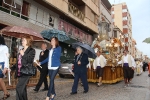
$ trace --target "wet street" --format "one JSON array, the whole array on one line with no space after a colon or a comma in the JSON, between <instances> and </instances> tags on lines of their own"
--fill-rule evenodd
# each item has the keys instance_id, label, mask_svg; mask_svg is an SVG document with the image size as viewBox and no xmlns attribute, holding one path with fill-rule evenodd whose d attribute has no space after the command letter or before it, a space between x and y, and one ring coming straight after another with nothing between
<instances>
[{"instance_id":1,"label":"wet street","mask_svg":"<svg viewBox=\"0 0 150 100\"><path fill-rule=\"evenodd\" d=\"M125 88L123 86L123 81L115 84L103 84L102 86L98 87L97 87L95 83L89 83L89 92L85 94L83 94L83 88L79 83L78 89L78 93L74 95L70 95L71 89L73 83L73 79L69 78L64 78L64 79L57 77L57 79L55 81L56 92L57 94L55 100L150 100L150 79L148 76L148 72L144 72L142 75L138 76L135 75L134 79L133 79L132 83L129 87ZM45 99L47 92L46 90L45 92L39 91L38 93L34 93L33 91L34 87L29 87L28 90L28 99L31 100L45 100ZM7 100L15 100L15 90L11 90L9 91L11 95L11 97ZM3 95L2 91L0 91L0 97L4 96ZM43 89L42 86L41 89Z\"/></svg>"}]
</instances>

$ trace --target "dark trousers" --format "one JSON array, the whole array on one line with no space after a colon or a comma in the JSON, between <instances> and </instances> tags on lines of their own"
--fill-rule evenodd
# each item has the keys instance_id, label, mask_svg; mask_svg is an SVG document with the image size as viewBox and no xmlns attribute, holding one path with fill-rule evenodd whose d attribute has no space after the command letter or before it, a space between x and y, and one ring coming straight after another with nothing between
<instances>
[{"instance_id":1,"label":"dark trousers","mask_svg":"<svg viewBox=\"0 0 150 100\"><path fill-rule=\"evenodd\" d=\"M128 66L123 66L124 79L126 85L128 83L131 77L131 68Z\"/></svg>"},{"instance_id":2,"label":"dark trousers","mask_svg":"<svg viewBox=\"0 0 150 100\"><path fill-rule=\"evenodd\" d=\"M55 91L54 81L55 77L57 74L59 69L55 70L50 70L48 71L50 82L49 89L47 95L49 98L51 95L52 94L56 94Z\"/></svg>"},{"instance_id":3,"label":"dark trousers","mask_svg":"<svg viewBox=\"0 0 150 100\"><path fill-rule=\"evenodd\" d=\"M48 85L47 78L48 70L44 70L46 71L41 71L40 76L40 78L37 84L35 89L38 91L40 88L43 82L44 82L44 89L48 89Z\"/></svg>"},{"instance_id":4,"label":"dark trousers","mask_svg":"<svg viewBox=\"0 0 150 100\"><path fill-rule=\"evenodd\" d=\"M78 84L80 77L85 91L88 91L89 86L88 88L87 75L87 73L77 73L76 75L75 73L74 83L72 88L72 92L77 92Z\"/></svg>"},{"instance_id":5,"label":"dark trousers","mask_svg":"<svg viewBox=\"0 0 150 100\"><path fill-rule=\"evenodd\" d=\"M16 100L28 100L27 95L27 91L26 86L30 78L30 76L22 76L18 78L18 83L16 87Z\"/></svg>"},{"instance_id":6,"label":"dark trousers","mask_svg":"<svg viewBox=\"0 0 150 100\"><path fill-rule=\"evenodd\" d=\"M102 68L99 66L97 66L96 70L97 78L104 76L103 75L104 68Z\"/></svg>"},{"instance_id":7,"label":"dark trousers","mask_svg":"<svg viewBox=\"0 0 150 100\"><path fill-rule=\"evenodd\" d=\"M143 67L143 71L145 72L145 68L146 69L144 65Z\"/></svg>"},{"instance_id":8,"label":"dark trousers","mask_svg":"<svg viewBox=\"0 0 150 100\"><path fill-rule=\"evenodd\" d=\"M130 79L134 78L134 71L131 67L130 69L131 73L130 71L131 74Z\"/></svg>"}]
</instances>

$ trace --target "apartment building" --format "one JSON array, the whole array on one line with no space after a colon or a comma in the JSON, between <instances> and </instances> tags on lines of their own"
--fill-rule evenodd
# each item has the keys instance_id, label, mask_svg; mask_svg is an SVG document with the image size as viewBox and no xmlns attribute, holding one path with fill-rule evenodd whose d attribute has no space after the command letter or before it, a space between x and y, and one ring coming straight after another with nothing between
<instances>
[{"instance_id":1,"label":"apartment building","mask_svg":"<svg viewBox=\"0 0 150 100\"><path fill-rule=\"evenodd\" d=\"M74 53L71 47L70 46L71 43L76 42L82 42L91 45L93 40L93 36L98 33L98 29L97 27L99 15L99 0L0 0L0 29L1 29L7 26L14 26L14 25L18 26L22 26L30 28L40 33L42 31L48 29L57 29L65 32L70 38L71 39L62 43L61 42L62 50L63 50L62 54L66 59L74 57ZM10 43L11 39L11 38L7 37L7 43ZM11 47L11 44L9 44L9 47ZM67 49L67 55L65 54Z\"/></svg>"},{"instance_id":2,"label":"apartment building","mask_svg":"<svg viewBox=\"0 0 150 100\"><path fill-rule=\"evenodd\" d=\"M112 37L120 39L120 41L122 45L121 49L119 46L118 49L118 53L123 53L125 46L124 48L125 42L125 38L123 32L116 26L114 26L113 31L113 36Z\"/></svg>"},{"instance_id":3,"label":"apartment building","mask_svg":"<svg viewBox=\"0 0 150 100\"><path fill-rule=\"evenodd\" d=\"M136 58L136 42L132 37L132 46L131 51L132 49L131 55L134 57L132 58Z\"/></svg>"},{"instance_id":4,"label":"apartment building","mask_svg":"<svg viewBox=\"0 0 150 100\"><path fill-rule=\"evenodd\" d=\"M132 51L132 20L131 15L128 8L126 3L119 3L121 4L116 4L112 6L112 12L111 10L113 20L112 18L112 20L114 25L118 27L123 33L125 36L125 49L128 50L131 55Z\"/></svg>"}]
</instances>

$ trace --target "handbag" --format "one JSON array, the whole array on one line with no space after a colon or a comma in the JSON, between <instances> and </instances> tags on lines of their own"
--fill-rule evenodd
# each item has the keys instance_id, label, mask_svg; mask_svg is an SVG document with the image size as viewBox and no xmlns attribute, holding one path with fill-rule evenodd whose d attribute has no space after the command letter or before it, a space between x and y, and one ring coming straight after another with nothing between
<instances>
[{"instance_id":1,"label":"handbag","mask_svg":"<svg viewBox=\"0 0 150 100\"><path fill-rule=\"evenodd\" d=\"M36 75L37 71L36 67L33 66L33 64L27 64L26 66L22 66L20 70L21 74L25 75L34 76Z\"/></svg>"},{"instance_id":2,"label":"handbag","mask_svg":"<svg viewBox=\"0 0 150 100\"><path fill-rule=\"evenodd\" d=\"M36 66L35 68L33 64L33 63L31 64L22 65L21 70L20 68L20 72L22 75L35 76L37 72ZM28 51L27 55L29 53Z\"/></svg>"}]
</instances>

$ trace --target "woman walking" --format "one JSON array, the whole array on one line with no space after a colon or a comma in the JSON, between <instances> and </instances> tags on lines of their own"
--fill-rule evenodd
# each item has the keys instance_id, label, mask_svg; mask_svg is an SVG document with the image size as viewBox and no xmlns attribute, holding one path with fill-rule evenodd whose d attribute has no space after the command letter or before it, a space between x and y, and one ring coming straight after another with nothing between
<instances>
[{"instance_id":1,"label":"woman walking","mask_svg":"<svg viewBox=\"0 0 150 100\"><path fill-rule=\"evenodd\" d=\"M54 100L55 95L56 97L54 82L55 76L57 75L60 65L61 48L59 45L59 42L57 37L53 37L50 42L51 42L51 48L49 52L49 57L43 61L39 63L41 64L40 65L44 64L44 63L48 62L48 72L50 80L49 90L48 91L47 95L46 100Z\"/></svg>"},{"instance_id":2,"label":"woman walking","mask_svg":"<svg viewBox=\"0 0 150 100\"><path fill-rule=\"evenodd\" d=\"M26 74L22 74L24 73L22 72L27 73L29 72L26 72L25 67L32 67L35 55L35 48L34 50L31 46L32 41L32 37L31 36L27 36L22 38L22 44L23 48L24 49L20 50L18 60L16 66L16 77L18 77L18 82L16 88L16 100L28 100L27 95L27 93L26 86L29 80L30 76L31 75Z\"/></svg>"},{"instance_id":3,"label":"woman walking","mask_svg":"<svg viewBox=\"0 0 150 100\"><path fill-rule=\"evenodd\" d=\"M8 69L9 60L8 56L9 58L8 54L9 55L8 51L8 47L5 45L5 41L3 37L1 35L0 38L0 86L2 89L4 93L4 98L3 96L2 100L8 99L6 98L10 97L10 95L6 88L5 84L3 80L4 75Z\"/></svg>"}]
</instances>

